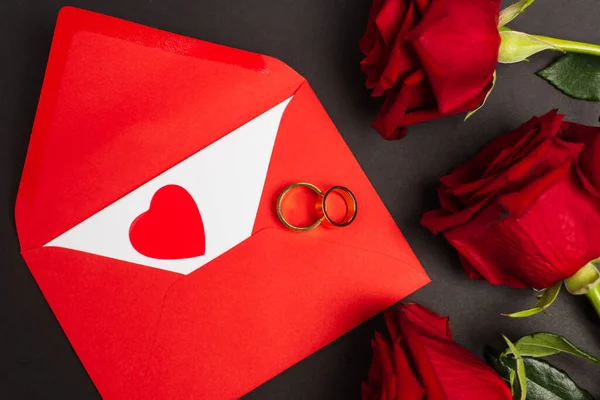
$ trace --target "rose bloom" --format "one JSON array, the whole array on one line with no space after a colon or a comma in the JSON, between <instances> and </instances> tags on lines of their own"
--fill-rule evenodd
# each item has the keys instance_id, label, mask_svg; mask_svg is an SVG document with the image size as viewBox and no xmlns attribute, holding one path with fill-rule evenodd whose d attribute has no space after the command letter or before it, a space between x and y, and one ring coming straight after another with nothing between
<instances>
[{"instance_id":1,"label":"rose bloom","mask_svg":"<svg viewBox=\"0 0 600 400\"><path fill-rule=\"evenodd\" d=\"M435 233L441 232L459 252L462 264L468 276L472 278L484 278L493 284L499 284L517 288L527 287L546 288L574 275L584 265L600 256L600 235L598 231L600 224L600 129L562 121L564 117L553 111L539 118L535 117L510 134L500 137L488 145L468 162L455 168L451 173L440 180L442 184L438 191L441 209L424 214L421 223Z\"/></svg>"},{"instance_id":2,"label":"rose bloom","mask_svg":"<svg viewBox=\"0 0 600 400\"><path fill-rule=\"evenodd\" d=\"M358 45L366 57L360 64L367 77L366 87L373 89L373 96L385 96L386 100L373 126L387 139L396 139L405 135L407 125L477 109L491 87L501 41L497 26L501 0L373 0L367 30Z\"/></svg>"},{"instance_id":3,"label":"rose bloom","mask_svg":"<svg viewBox=\"0 0 600 400\"><path fill-rule=\"evenodd\" d=\"M377 332L373 344L373 360L369 373L368 382L363 383L362 394L363 400L479 400L512 400L511 390L498 374L473 354L453 342L451 337L448 318L440 316L417 304L406 304L385 312L386 323L391 337L390 341Z\"/></svg>"}]
</instances>

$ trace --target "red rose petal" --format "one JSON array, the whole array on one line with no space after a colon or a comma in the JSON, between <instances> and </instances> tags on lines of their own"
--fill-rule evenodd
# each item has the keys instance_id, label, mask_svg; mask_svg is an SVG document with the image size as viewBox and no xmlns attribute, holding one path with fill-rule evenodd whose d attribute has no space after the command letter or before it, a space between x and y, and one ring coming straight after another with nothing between
<instances>
[{"instance_id":1,"label":"red rose petal","mask_svg":"<svg viewBox=\"0 0 600 400\"><path fill-rule=\"evenodd\" d=\"M562 166L531 182L524 188L499 196L498 203L512 216L518 217L525 213L531 204L533 203L548 190L558 181L572 173L573 160L567 160Z\"/></svg>"},{"instance_id":2,"label":"red rose petal","mask_svg":"<svg viewBox=\"0 0 600 400\"><path fill-rule=\"evenodd\" d=\"M436 96L439 112L448 113L459 108L478 96L488 85L496 68L500 41L500 37L497 28L497 18L501 1L457 0L446 2L444 11L439 0L432 3L420 25L406 37L414 38L414 46ZM441 18L434 12L441 14L445 11L446 16Z\"/></svg>"},{"instance_id":3,"label":"red rose petal","mask_svg":"<svg viewBox=\"0 0 600 400\"><path fill-rule=\"evenodd\" d=\"M535 127L545 119L552 119L557 118L555 110L539 118L535 117L521 126L516 130L508 134L499 137L487 145L478 153L468 161L458 166L448 175L441 178L440 180L446 187L453 187L477 180L497 172L501 165L509 166L511 164L507 160L511 155L522 148L534 138L539 131ZM558 116L561 121L563 116Z\"/></svg>"},{"instance_id":4,"label":"red rose petal","mask_svg":"<svg viewBox=\"0 0 600 400\"><path fill-rule=\"evenodd\" d=\"M429 352L422 340L423 336L418 332L417 328L407 317L404 313L399 312L399 324L405 343L405 347L413 364L420 382L425 388L428 399L445 399L445 392L442 386L438 375L433 367ZM444 339L445 342L451 344L452 342Z\"/></svg>"},{"instance_id":5,"label":"red rose petal","mask_svg":"<svg viewBox=\"0 0 600 400\"><path fill-rule=\"evenodd\" d=\"M400 325L403 336L406 340L405 346L414 365L421 382L425 387L427 394L427 399L437 399L442 400L456 397L459 393L461 399L478 400L483 398L488 399L508 400L512 398L510 390L501 378L495 372L472 353L452 342L450 337L447 318L438 315L420 305L406 305L399 310Z\"/></svg>"},{"instance_id":6,"label":"red rose petal","mask_svg":"<svg viewBox=\"0 0 600 400\"><path fill-rule=\"evenodd\" d=\"M472 101L459 108L446 113L440 112L437 108L430 105L425 108L421 109L418 108L409 110L403 117L401 121L402 126L408 126L426 121L454 115L471 111L480 106L484 99L487 92L485 89L479 96L471 100ZM431 104L435 104L435 98L431 94ZM491 87L491 79L490 81L489 87Z\"/></svg>"},{"instance_id":7,"label":"red rose petal","mask_svg":"<svg viewBox=\"0 0 600 400\"><path fill-rule=\"evenodd\" d=\"M376 25L381 36L387 48L390 49L396 41L399 30L404 19L407 15L407 10L410 6L411 2L400 1L392 0L394 1L386 0L383 5L375 20Z\"/></svg>"},{"instance_id":8,"label":"red rose petal","mask_svg":"<svg viewBox=\"0 0 600 400\"><path fill-rule=\"evenodd\" d=\"M510 388L494 370L473 354L454 343L424 335L420 339L431 368L443 393L441 396L430 396L428 391L428 399L436 399L443 400L457 398L468 400L508 400L512 398Z\"/></svg>"},{"instance_id":9,"label":"red rose petal","mask_svg":"<svg viewBox=\"0 0 600 400\"><path fill-rule=\"evenodd\" d=\"M516 287L524 287L547 288L562 280L571 276L590 260L600 257L600 235L595 234L600 223L600 202L581 187L575 172L566 175L548 189L519 217L502 214L502 209L499 205L490 206L478 214L469 223L443 233L446 238L470 264L474 266L490 283Z\"/></svg>"},{"instance_id":10,"label":"red rose petal","mask_svg":"<svg viewBox=\"0 0 600 400\"><path fill-rule=\"evenodd\" d=\"M458 227L467 223L478 213L485 207L489 205L495 197L493 195L489 195L473 205L460 211L453 213L449 213L442 210L437 210L426 212L422 217L420 223L435 234L446 231L450 229Z\"/></svg>"},{"instance_id":11,"label":"red rose petal","mask_svg":"<svg viewBox=\"0 0 600 400\"><path fill-rule=\"evenodd\" d=\"M600 191L600 127L591 127L573 123L563 123L564 139L584 144L584 148L581 154L580 163L581 168L591 183Z\"/></svg>"},{"instance_id":12,"label":"red rose petal","mask_svg":"<svg viewBox=\"0 0 600 400\"><path fill-rule=\"evenodd\" d=\"M439 337L442 338L452 340L449 323L449 318L438 314L421 305L414 303L403 304L398 307L398 311L404 315L421 333Z\"/></svg>"},{"instance_id":13,"label":"red rose petal","mask_svg":"<svg viewBox=\"0 0 600 400\"><path fill-rule=\"evenodd\" d=\"M411 366L401 345L401 338L398 338L393 345L394 364L396 372L396 381L397 395L396 400L400 399L405 400L421 400L425 394L425 390L413 372Z\"/></svg>"},{"instance_id":14,"label":"red rose petal","mask_svg":"<svg viewBox=\"0 0 600 400\"><path fill-rule=\"evenodd\" d=\"M405 130L401 128L403 125L402 120L410 104L414 104L419 99L425 100L423 93L427 90L427 84L425 81L425 77L422 71L418 70L405 80L404 84L397 95L389 96L386 101L373 125L387 139L395 139L405 134Z\"/></svg>"},{"instance_id":15,"label":"red rose petal","mask_svg":"<svg viewBox=\"0 0 600 400\"><path fill-rule=\"evenodd\" d=\"M414 71L420 69L420 63L416 54L410 45L402 39L403 34L411 28L417 22L417 14L413 3L409 2L406 6L398 26L398 30L395 34L396 40L388 46L389 52L389 57L379 80L378 84L374 89L373 96L383 96L387 91L404 82ZM392 2L398 4L401 2Z\"/></svg>"},{"instance_id":16,"label":"red rose petal","mask_svg":"<svg viewBox=\"0 0 600 400\"><path fill-rule=\"evenodd\" d=\"M459 255L459 258L465 272L470 279L484 279L484 278L474 266L467 260L463 257Z\"/></svg>"},{"instance_id":17,"label":"red rose petal","mask_svg":"<svg viewBox=\"0 0 600 400\"><path fill-rule=\"evenodd\" d=\"M385 400L396 400L396 385L395 372L393 362L393 357L392 350L386 340L377 331L373 343L373 361L369 375L369 381L381 388L380 389L380 399Z\"/></svg>"},{"instance_id":18,"label":"red rose petal","mask_svg":"<svg viewBox=\"0 0 600 400\"><path fill-rule=\"evenodd\" d=\"M459 109L447 114L443 114L438 111L435 105L435 99L422 71L416 71L412 76L406 79L405 83L397 94L392 93L388 94L386 100L373 125L381 134L385 138L391 140L397 139L406 135L406 126L446 116L469 111L479 107L486 94L482 92L480 96L476 98L470 103Z\"/></svg>"},{"instance_id":19,"label":"red rose petal","mask_svg":"<svg viewBox=\"0 0 600 400\"><path fill-rule=\"evenodd\" d=\"M550 138L556 137L560 131L560 127L563 117L562 115L558 115L554 110L541 117L532 119L532 124L526 132L521 129L516 130L522 137L512 146L508 146L503 149L497 158L495 158L485 172L485 176L495 174L511 165L527 155L542 142Z\"/></svg>"},{"instance_id":20,"label":"red rose petal","mask_svg":"<svg viewBox=\"0 0 600 400\"><path fill-rule=\"evenodd\" d=\"M564 142L556 139L549 139L542 142L529 153L496 175L483 178L483 179L452 188L448 191L456 196L469 194L469 198L476 202L479 197L492 193L501 194L517 190L541 177L549 171L558 168L567 160L572 159L577 159L582 149L582 145Z\"/></svg>"},{"instance_id":21,"label":"red rose petal","mask_svg":"<svg viewBox=\"0 0 600 400\"><path fill-rule=\"evenodd\" d=\"M376 25L376 18L384 4L384 0L373 0L371 7L370 12L367 29L364 35L359 41L359 46L361 51L366 55L371 51L373 47L380 37L379 32Z\"/></svg>"},{"instance_id":22,"label":"red rose petal","mask_svg":"<svg viewBox=\"0 0 600 400\"><path fill-rule=\"evenodd\" d=\"M453 0L430 0L427 5L422 1L418 3L419 8L423 17L419 25L405 35L404 40L413 41L420 37L423 33L448 16L449 2Z\"/></svg>"},{"instance_id":23,"label":"red rose petal","mask_svg":"<svg viewBox=\"0 0 600 400\"><path fill-rule=\"evenodd\" d=\"M389 375L390 364L387 358L389 350L388 343L378 333L374 342L374 356L368 383L363 385L363 399L390 399L391 385L384 381L388 378L394 378L395 400L403 399L414 400L426 399L431 400L463 399L474 400L484 399L501 400L508 400L512 398L510 389L494 371L470 352L452 342L449 326L448 318L439 315L418 304L405 304L385 312L386 321L392 337L395 338L391 347L392 363L395 375ZM373 375L374 370L379 373Z\"/></svg>"}]
</instances>

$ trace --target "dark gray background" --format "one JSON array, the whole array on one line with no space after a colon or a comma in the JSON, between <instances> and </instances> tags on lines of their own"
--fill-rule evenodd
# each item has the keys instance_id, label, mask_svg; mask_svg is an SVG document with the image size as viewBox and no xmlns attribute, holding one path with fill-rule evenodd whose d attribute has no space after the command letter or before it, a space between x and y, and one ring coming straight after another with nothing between
<instances>
[{"instance_id":1,"label":"dark gray background","mask_svg":"<svg viewBox=\"0 0 600 400\"><path fill-rule=\"evenodd\" d=\"M81 0L68 3L63 0L0 0L0 321L0 397L11 399L97 399L98 395L19 254L13 214L14 203L47 58L57 12L62 5L74 5L184 35L274 56L285 61L308 79L434 282L409 298L451 318L455 341L481 356L485 344L502 347L501 333L514 339L535 331L550 331L562 334L595 354L600 354L600 322L584 299L563 293L551 309L552 316L540 315L524 320L509 320L498 313L524 309L535 300L531 290L513 290L466 279L453 248L418 225L422 212L436 207L435 180L472 155L489 140L518 126L535 114L541 114L558 107L571 120L597 126L600 113L600 104L571 100L532 74L553 59L553 54L537 55L528 63L499 67L497 87L483 110L465 124L460 116L411 127L407 139L387 143L370 126L382 101L370 98L358 65L362 57L356 45L366 24L370 0ZM246 399L360 399L360 381L366 377L371 355L370 343L374 330L384 328L379 315L249 394ZM540 0L511 25L514 29L600 44L600 3L596 0ZM571 373L578 383L600 397L599 368L576 359L558 356L551 361Z\"/></svg>"}]
</instances>

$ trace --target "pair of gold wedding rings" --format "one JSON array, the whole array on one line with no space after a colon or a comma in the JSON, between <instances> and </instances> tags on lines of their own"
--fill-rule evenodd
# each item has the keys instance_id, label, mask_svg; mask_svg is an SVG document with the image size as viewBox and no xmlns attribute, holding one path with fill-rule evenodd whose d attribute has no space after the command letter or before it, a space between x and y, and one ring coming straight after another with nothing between
<instances>
[{"instance_id":1,"label":"pair of gold wedding rings","mask_svg":"<svg viewBox=\"0 0 600 400\"><path fill-rule=\"evenodd\" d=\"M289 186L282 191L278 198L276 207L278 216L283 225L292 230L297 231L309 231L317 227L322 224L328 227L339 228L348 226L355 220L357 213L357 203L354 194L348 189L342 186L334 186L324 192L316 186L310 183L300 182ZM315 204L315 208L317 215L317 219L311 224L307 226L295 226L286 219L282 210L282 205L287 195L292 191L301 188L307 188L313 191L318 195ZM331 195L339 195L344 201L346 205L346 213L343 219L339 220L335 220L328 212L327 201Z\"/></svg>"}]
</instances>

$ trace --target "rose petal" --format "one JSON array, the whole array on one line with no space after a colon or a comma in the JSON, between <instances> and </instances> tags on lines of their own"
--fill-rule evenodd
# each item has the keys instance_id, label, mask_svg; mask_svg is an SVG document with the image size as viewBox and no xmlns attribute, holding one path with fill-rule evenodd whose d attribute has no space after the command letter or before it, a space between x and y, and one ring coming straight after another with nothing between
<instances>
[{"instance_id":1,"label":"rose petal","mask_svg":"<svg viewBox=\"0 0 600 400\"><path fill-rule=\"evenodd\" d=\"M399 324L405 343L405 348L414 366L418 379L425 388L427 395L427 399L444 399L444 390L442 387L438 376L433 368L427 349L422 340L423 336L419 333L418 329L403 312L399 312ZM447 343L453 343L447 339L438 339L443 340Z\"/></svg>"},{"instance_id":2,"label":"rose petal","mask_svg":"<svg viewBox=\"0 0 600 400\"><path fill-rule=\"evenodd\" d=\"M410 2L391 0L385 0L383 5L375 20L376 25L387 48L391 48L397 38L404 19L407 17L407 12L411 4Z\"/></svg>"},{"instance_id":3,"label":"rose petal","mask_svg":"<svg viewBox=\"0 0 600 400\"><path fill-rule=\"evenodd\" d=\"M419 25L409 32L405 33L405 40L412 41L417 39L427 30L448 16L449 0L431 0L425 4L425 2L421 1L417 4L423 17Z\"/></svg>"},{"instance_id":4,"label":"rose petal","mask_svg":"<svg viewBox=\"0 0 600 400\"><path fill-rule=\"evenodd\" d=\"M591 127L573 123L565 122L563 125L564 138L567 140L584 144L584 148L581 154L580 161L581 168L591 183L600 191L600 127Z\"/></svg>"},{"instance_id":5,"label":"rose petal","mask_svg":"<svg viewBox=\"0 0 600 400\"><path fill-rule=\"evenodd\" d=\"M375 337L372 343L373 353L373 358L368 378L371 388L379 388L379 398L382 400L396 400L396 383L395 372L393 364L393 356L391 347L382 335L376 332Z\"/></svg>"},{"instance_id":6,"label":"rose petal","mask_svg":"<svg viewBox=\"0 0 600 400\"><path fill-rule=\"evenodd\" d=\"M420 109L411 109L404 117L402 123L403 125L407 126L426 121L468 112L473 110L480 106L484 99L488 90L491 86L491 78L488 86L478 95L480 96L474 98L468 103L459 108L445 113L441 112L437 109L430 108Z\"/></svg>"},{"instance_id":7,"label":"rose petal","mask_svg":"<svg viewBox=\"0 0 600 400\"><path fill-rule=\"evenodd\" d=\"M394 364L396 372L396 381L397 395L396 399L407 400L421 400L425 394L425 390L422 386L412 370L411 366L401 345L401 338L398 338L393 345Z\"/></svg>"},{"instance_id":8,"label":"rose petal","mask_svg":"<svg viewBox=\"0 0 600 400\"><path fill-rule=\"evenodd\" d=\"M557 118L555 110L539 118L535 117L510 133L499 137L487 145L473 157L468 161L458 166L448 175L441 178L440 180L446 187L453 187L480 179L491 174L502 166L511 165L506 160L511 154L527 145L535 136L539 132L536 126L546 119L552 119ZM562 116L558 117L562 120Z\"/></svg>"},{"instance_id":9,"label":"rose petal","mask_svg":"<svg viewBox=\"0 0 600 400\"><path fill-rule=\"evenodd\" d=\"M467 276L471 279L484 279L484 278L474 266L470 264L470 262L463 257L459 256L460 261Z\"/></svg>"},{"instance_id":10,"label":"rose petal","mask_svg":"<svg viewBox=\"0 0 600 400\"><path fill-rule=\"evenodd\" d=\"M600 257L600 235L595 234L600 223L599 201L581 187L575 171L558 181L537 198L520 217L509 216L499 204L492 204L472 218L467 224L445 232L445 237L473 267L477 269L490 283L516 287L524 287L547 288L559 281L568 278L589 261Z\"/></svg>"},{"instance_id":11,"label":"rose petal","mask_svg":"<svg viewBox=\"0 0 600 400\"><path fill-rule=\"evenodd\" d=\"M406 318L420 333L435 336L446 339L452 340L449 323L449 318L436 313L419 304L413 303L406 304L402 304L398 306L398 314Z\"/></svg>"},{"instance_id":12,"label":"rose petal","mask_svg":"<svg viewBox=\"0 0 600 400\"><path fill-rule=\"evenodd\" d=\"M471 399L499 399L508 400L512 398L510 390L500 377L488 366L471 353L451 341L448 325L448 319L438 315L421 306L415 304L402 306L399 311L399 323L405 341L404 346L410 356L420 381L425 387L428 399L450 399L454 398Z\"/></svg>"},{"instance_id":13,"label":"rose petal","mask_svg":"<svg viewBox=\"0 0 600 400\"><path fill-rule=\"evenodd\" d=\"M497 157L493 161L487 169L484 175L493 175L506 168L527 155L542 142L550 138L556 137L560 132L561 124L564 116L557 114L556 109L541 117L533 119L533 125L529 131L523 134L521 139L514 145L505 147Z\"/></svg>"},{"instance_id":14,"label":"rose petal","mask_svg":"<svg viewBox=\"0 0 600 400\"><path fill-rule=\"evenodd\" d=\"M398 94L389 93L373 125L380 133L385 138L391 140L399 139L405 135L407 126L434 119L470 111L478 107L485 97L485 91L477 98L470 103L461 108L446 114L440 113L435 106L435 99L427 82L424 80L417 85L406 89L404 84ZM423 103L419 108L414 98L423 98ZM414 74L421 74L423 71L418 71Z\"/></svg>"},{"instance_id":15,"label":"rose petal","mask_svg":"<svg viewBox=\"0 0 600 400\"><path fill-rule=\"evenodd\" d=\"M476 399L509 400L513 397L508 386L497 373L473 354L454 343L425 335L420 337L427 358L443 394L439 396L430 396L428 391L428 399ZM430 389L426 385L426 390Z\"/></svg>"},{"instance_id":16,"label":"rose petal","mask_svg":"<svg viewBox=\"0 0 600 400\"><path fill-rule=\"evenodd\" d=\"M395 39L389 44L389 57L381 75L378 84L374 89L373 96L381 96L391 89L400 84L414 72L420 69L420 63L416 54L410 45L402 39L404 33L413 27L419 17L416 13L414 3L410 2L400 2L394 1L395 7L399 7L402 3L402 15L399 19L397 30L394 34Z\"/></svg>"},{"instance_id":17,"label":"rose petal","mask_svg":"<svg viewBox=\"0 0 600 400\"><path fill-rule=\"evenodd\" d=\"M401 128L403 119L409 106L414 104L421 100L425 103L426 97L424 94L428 89L423 72L419 70L410 75L405 81L397 95L389 95L373 125L386 139L395 139L404 134L405 130Z\"/></svg>"},{"instance_id":18,"label":"rose petal","mask_svg":"<svg viewBox=\"0 0 600 400\"><path fill-rule=\"evenodd\" d=\"M500 4L500 0L460 0L446 1L439 0L432 2L421 24L406 36L408 40L414 39L414 45L435 94L439 111L446 114L463 106L479 95L489 85L497 64L500 38L497 28L497 20ZM440 18L439 15L443 7L447 16Z\"/></svg>"},{"instance_id":19,"label":"rose petal","mask_svg":"<svg viewBox=\"0 0 600 400\"><path fill-rule=\"evenodd\" d=\"M379 392L379 388L378 387L374 387L368 382L362 382L361 387L361 394L362 400L380 400Z\"/></svg>"},{"instance_id":20,"label":"rose petal","mask_svg":"<svg viewBox=\"0 0 600 400\"><path fill-rule=\"evenodd\" d=\"M376 23L376 18L383 6L385 0L373 0L370 11L367 28L365 33L359 41L359 47L362 52L366 55L370 52L377 41L379 40L380 36Z\"/></svg>"},{"instance_id":21,"label":"rose petal","mask_svg":"<svg viewBox=\"0 0 600 400\"><path fill-rule=\"evenodd\" d=\"M449 192L448 188L444 186L440 186L437 191L438 193L438 197L440 204L441 208L446 211L451 213L458 212L464 207L464 203L460 201L457 197Z\"/></svg>"},{"instance_id":22,"label":"rose petal","mask_svg":"<svg viewBox=\"0 0 600 400\"><path fill-rule=\"evenodd\" d=\"M496 246L502 246L501 241L497 238L495 244L490 243L489 247L493 249L493 253L486 255L487 248L481 248L481 245L476 238L494 234L493 227L498 224L507 217L506 212L496 203L491 203L488 207L484 209L470 220L469 223L444 232L444 236L455 248L459 253L461 257L465 260L483 276L489 283L497 285L504 285L517 288L524 288L529 286L524 281L514 276L513 268L505 268L502 262L496 262L493 255L500 250Z\"/></svg>"},{"instance_id":23,"label":"rose petal","mask_svg":"<svg viewBox=\"0 0 600 400\"><path fill-rule=\"evenodd\" d=\"M512 192L499 196L498 203L512 216L518 217L525 213L528 208L533 203L557 182L570 174L572 170L573 161L569 160L560 167L551 171L545 175L539 177L520 190Z\"/></svg>"},{"instance_id":24,"label":"rose petal","mask_svg":"<svg viewBox=\"0 0 600 400\"><path fill-rule=\"evenodd\" d=\"M473 216L480 212L485 207L491 203L494 198L494 195L489 195L478 202L458 212L452 213L442 210L435 210L424 213L421 219L420 223L435 234L463 225L470 221Z\"/></svg>"},{"instance_id":25,"label":"rose petal","mask_svg":"<svg viewBox=\"0 0 600 400\"><path fill-rule=\"evenodd\" d=\"M488 177L449 189L449 192L457 196L469 194L467 205L481 197L490 193L503 194L518 190L534 181L551 170L556 169L567 160L572 159L577 159L581 151L583 146L579 144L565 142L559 139L552 138L541 142L527 154L499 173Z\"/></svg>"},{"instance_id":26,"label":"rose petal","mask_svg":"<svg viewBox=\"0 0 600 400\"><path fill-rule=\"evenodd\" d=\"M381 74L387 62L387 58L389 57L389 52L383 45L381 40L374 45L372 50L367 55L360 63L361 70L367 75L366 88L373 89L378 85Z\"/></svg>"},{"instance_id":27,"label":"rose petal","mask_svg":"<svg viewBox=\"0 0 600 400\"><path fill-rule=\"evenodd\" d=\"M414 2L416 5L421 15L425 14L429 7L431 6L432 0L414 0Z\"/></svg>"},{"instance_id":28,"label":"rose petal","mask_svg":"<svg viewBox=\"0 0 600 400\"><path fill-rule=\"evenodd\" d=\"M588 191L588 193L600 200L600 190L595 187L591 182L587 176L582 170L580 166L576 166L576 173L584 189Z\"/></svg>"}]
</instances>

